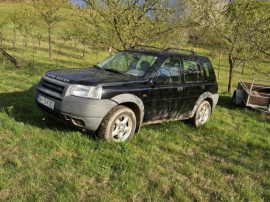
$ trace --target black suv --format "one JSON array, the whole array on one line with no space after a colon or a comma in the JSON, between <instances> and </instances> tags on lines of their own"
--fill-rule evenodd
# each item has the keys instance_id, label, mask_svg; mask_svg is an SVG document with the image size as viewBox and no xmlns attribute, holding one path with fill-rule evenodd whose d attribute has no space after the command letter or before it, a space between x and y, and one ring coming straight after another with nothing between
<instances>
[{"instance_id":1,"label":"black suv","mask_svg":"<svg viewBox=\"0 0 270 202\"><path fill-rule=\"evenodd\" d=\"M72 68L51 70L47 71L35 88L35 99L37 104L41 109L59 119L85 130L97 131L98 135L108 140L117 142L129 140L134 133L139 131L141 125L171 120L180 120L193 118L195 127L205 123L209 120L211 114L218 101L218 86L213 68L208 58L202 56L198 56L195 52L183 49L172 48L164 49L159 49L155 47L141 46L139 50L136 46L127 50L121 51L101 62L92 68ZM189 54L182 54L184 50Z\"/></svg>"}]
</instances>

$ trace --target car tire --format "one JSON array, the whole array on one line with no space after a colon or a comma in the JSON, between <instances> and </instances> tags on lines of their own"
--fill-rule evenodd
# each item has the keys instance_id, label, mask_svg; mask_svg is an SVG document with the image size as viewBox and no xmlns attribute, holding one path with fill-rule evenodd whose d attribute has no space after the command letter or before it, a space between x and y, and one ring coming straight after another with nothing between
<instances>
[{"instance_id":1,"label":"car tire","mask_svg":"<svg viewBox=\"0 0 270 202\"><path fill-rule=\"evenodd\" d=\"M206 100L205 100L201 102L197 109L195 115L194 113L193 121L195 126L197 127L206 123L210 118L212 109L210 103Z\"/></svg>"},{"instance_id":2,"label":"car tire","mask_svg":"<svg viewBox=\"0 0 270 202\"><path fill-rule=\"evenodd\" d=\"M134 135L136 124L136 118L134 113L131 109L121 105L114 107L107 115L106 115L98 129L98 136L108 141L115 142L120 142L127 141Z\"/></svg>"}]
</instances>

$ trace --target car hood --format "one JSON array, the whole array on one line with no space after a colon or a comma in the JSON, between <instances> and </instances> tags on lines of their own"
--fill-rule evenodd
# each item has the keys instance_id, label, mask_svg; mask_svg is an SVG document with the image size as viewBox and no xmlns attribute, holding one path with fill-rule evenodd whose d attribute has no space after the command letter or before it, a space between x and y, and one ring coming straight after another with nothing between
<instances>
[{"instance_id":1,"label":"car hood","mask_svg":"<svg viewBox=\"0 0 270 202\"><path fill-rule=\"evenodd\" d=\"M45 75L51 78L68 83L74 84L91 85L99 85L103 86L110 85L119 85L127 83L133 83L142 82L144 79L138 77L122 75L118 73L111 72L104 70L92 68L67 68L63 69L56 69L47 71Z\"/></svg>"}]
</instances>

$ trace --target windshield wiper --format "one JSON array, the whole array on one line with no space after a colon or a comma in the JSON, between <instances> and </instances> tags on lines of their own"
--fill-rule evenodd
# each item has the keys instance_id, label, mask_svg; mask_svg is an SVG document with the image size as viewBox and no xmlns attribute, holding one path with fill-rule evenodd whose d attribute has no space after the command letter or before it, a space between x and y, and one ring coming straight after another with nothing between
<instances>
[{"instance_id":1,"label":"windshield wiper","mask_svg":"<svg viewBox=\"0 0 270 202\"><path fill-rule=\"evenodd\" d=\"M123 72L112 69L104 69L104 70L116 73L124 75L129 77L129 75L124 73Z\"/></svg>"}]
</instances>

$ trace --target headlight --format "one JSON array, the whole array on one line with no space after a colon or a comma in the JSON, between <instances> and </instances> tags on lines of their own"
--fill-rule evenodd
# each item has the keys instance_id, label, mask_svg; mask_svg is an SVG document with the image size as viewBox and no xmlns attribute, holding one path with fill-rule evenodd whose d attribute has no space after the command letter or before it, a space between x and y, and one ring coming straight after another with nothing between
<instances>
[{"instance_id":1,"label":"headlight","mask_svg":"<svg viewBox=\"0 0 270 202\"><path fill-rule=\"evenodd\" d=\"M72 89L71 87L70 95L81 97L87 98L100 99L101 99L102 91L102 87L100 86L89 86L77 85L73 85Z\"/></svg>"}]
</instances>

